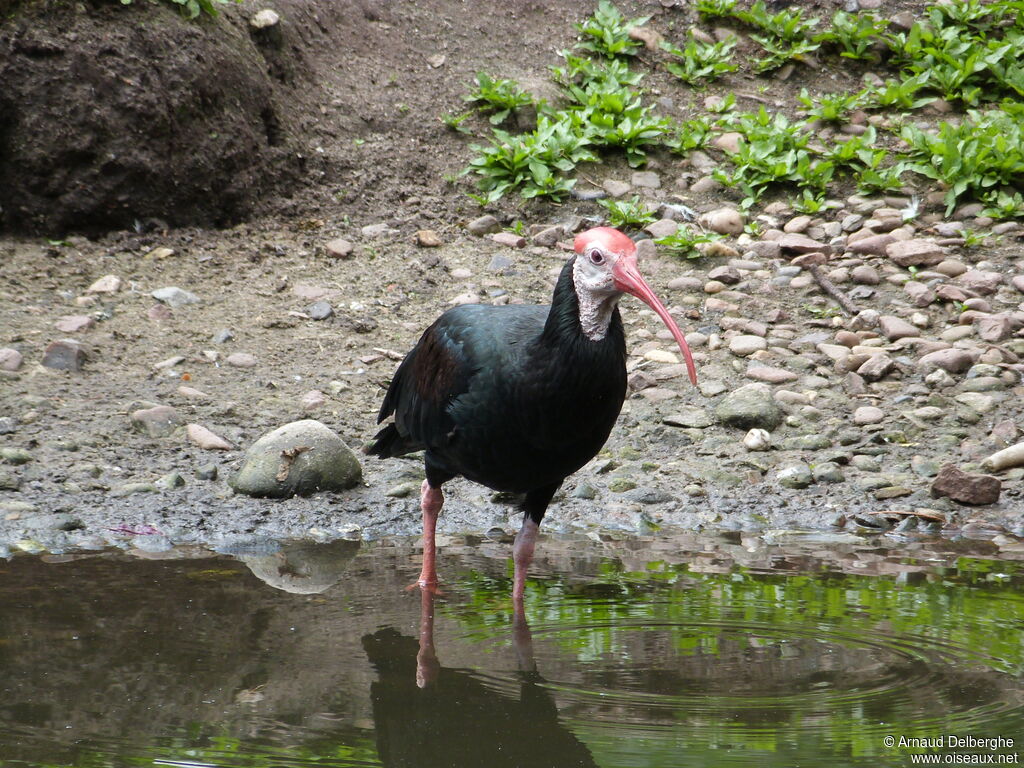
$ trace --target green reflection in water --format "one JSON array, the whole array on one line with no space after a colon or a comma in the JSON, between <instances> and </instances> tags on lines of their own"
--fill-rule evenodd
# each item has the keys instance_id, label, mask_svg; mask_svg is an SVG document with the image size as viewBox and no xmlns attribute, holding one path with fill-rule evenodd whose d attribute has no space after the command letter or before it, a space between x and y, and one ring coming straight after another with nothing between
<instances>
[{"instance_id":1,"label":"green reflection in water","mask_svg":"<svg viewBox=\"0 0 1024 768\"><path fill-rule=\"evenodd\" d=\"M908 765L909 753L928 750L886 747L885 736L946 740L941 753L994 753L1012 761L1024 748L1024 697L1020 685L1024 664L1024 570L1019 563L962 557L950 568L903 560L892 577L862 576L828 568L809 573L763 573L733 565L726 573L693 573L686 564L649 563L646 571L625 571L617 560L602 563L600 582L570 586L562 579L532 581L525 608L535 641L548 641L561 652L573 655L591 686L549 681L574 732L590 747L599 766L766 765ZM477 643L499 637L507 623L507 581L470 573L460 583L471 599L448 606ZM949 735L1014 738L1015 746L1002 749L948 749ZM609 669L618 675L609 685Z\"/></svg>"},{"instance_id":2,"label":"green reflection in water","mask_svg":"<svg viewBox=\"0 0 1024 768\"><path fill-rule=\"evenodd\" d=\"M632 556L633 571L601 547L567 546L554 565L555 577L531 580L525 607L529 639L514 633L505 548L498 559L467 543L444 559L448 596L435 604L436 626L431 625L440 684L425 692L416 685L417 638L424 638L418 603L401 590L417 570L413 546L375 543L347 553L309 545L263 558L145 562L112 558L48 565L27 559L0 566L0 754L2 766L85 766L92 768L190 763L242 768L403 765L434 768L481 764L452 756L478 754L504 739L563 745L584 766L906 766L911 755L884 745L883 737L1024 736L1024 565L950 554L948 542L912 557L868 545L826 552L814 546L768 549L748 559L759 567L737 565L746 550L712 539L673 554L675 563ZM441 750L418 762L394 755L427 754L414 740L441 734ZM391 656L370 658L371 638ZM490 758L482 768L507 765Z\"/></svg>"}]
</instances>

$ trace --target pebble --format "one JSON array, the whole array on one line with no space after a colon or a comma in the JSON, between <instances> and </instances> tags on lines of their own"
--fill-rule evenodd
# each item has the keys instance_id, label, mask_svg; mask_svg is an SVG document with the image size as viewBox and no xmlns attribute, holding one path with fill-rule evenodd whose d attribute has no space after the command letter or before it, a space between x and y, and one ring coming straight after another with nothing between
<instances>
[{"instance_id":1,"label":"pebble","mask_svg":"<svg viewBox=\"0 0 1024 768\"><path fill-rule=\"evenodd\" d=\"M191 423L186 426L186 433L190 441L199 447L205 450L219 450L226 451L233 450L233 446L230 443L207 428L199 424Z\"/></svg>"},{"instance_id":2,"label":"pebble","mask_svg":"<svg viewBox=\"0 0 1024 768\"><path fill-rule=\"evenodd\" d=\"M602 187L612 198L621 198L630 192L632 188L631 185L624 181L612 179L607 179L602 183Z\"/></svg>"},{"instance_id":3,"label":"pebble","mask_svg":"<svg viewBox=\"0 0 1024 768\"><path fill-rule=\"evenodd\" d=\"M490 235L491 239L498 244L517 249L526 247L526 238L512 232L498 232Z\"/></svg>"},{"instance_id":4,"label":"pebble","mask_svg":"<svg viewBox=\"0 0 1024 768\"><path fill-rule=\"evenodd\" d=\"M949 348L928 353L919 359L916 369L921 373L928 374L936 369L940 369L951 374L962 373L968 370L974 363L974 356L966 350L955 348Z\"/></svg>"},{"instance_id":5,"label":"pebble","mask_svg":"<svg viewBox=\"0 0 1024 768\"><path fill-rule=\"evenodd\" d=\"M550 248L555 246L559 240L566 237L569 233L566 227L562 225L547 226L532 236L532 242L537 246Z\"/></svg>"},{"instance_id":6,"label":"pebble","mask_svg":"<svg viewBox=\"0 0 1024 768\"><path fill-rule=\"evenodd\" d=\"M57 340L49 344L44 352L41 364L45 367L57 370L65 370L75 372L81 371L87 359L86 353L82 344L73 340Z\"/></svg>"},{"instance_id":7,"label":"pebble","mask_svg":"<svg viewBox=\"0 0 1024 768\"><path fill-rule=\"evenodd\" d=\"M827 255L831 252L831 247L828 245L815 240L802 234L794 233L787 233L778 238L777 243L782 251L787 251L796 254L808 254L818 252Z\"/></svg>"},{"instance_id":8,"label":"pebble","mask_svg":"<svg viewBox=\"0 0 1024 768\"><path fill-rule=\"evenodd\" d=\"M893 242L886 246L886 255L895 263L902 267L915 266L934 266L944 260L946 253L944 248L929 240L912 239Z\"/></svg>"},{"instance_id":9,"label":"pebble","mask_svg":"<svg viewBox=\"0 0 1024 768\"><path fill-rule=\"evenodd\" d=\"M853 414L853 420L856 425L867 425L879 423L884 420L885 414L882 409L874 406L861 406L856 409Z\"/></svg>"},{"instance_id":10,"label":"pebble","mask_svg":"<svg viewBox=\"0 0 1024 768\"><path fill-rule=\"evenodd\" d=\"M779 470L776 474L776 478L780 485L787 488L794 489L804 489L809 487L813 482L813 476L809 466L801 464L785 467Z\"/></svg>"},{"instance_id":11,"label":"pebble","mask_svg":"<svg viewBox=\"0 0 1024 768\"><path fill-rule=\"evenodd\" d=\"M936 298L936 294L934 290L926 284L912 280L904 283L904 289L914 306L919 308L928 306L934 302Z\"/></svg>"},{"instance_id":12,"label":"pebble","mask_svg":"<svg viewBox=\"0 0 1024 768\"><path fill-rule=\"evenodd\" d=\"M923 477L935 477L941 469L940 465L938 461L921 455L913 455L910 464L913 472Z\"/></svg>"},{"instance_id":13,"label":"pebble","mask_svg":"<svg viewBox=\"0 0 1024 768\"><path fill-rule=\"evenodd\" d=\"M969 270L958 277L957 281L962 287L981 295L988 295L996 292L999 287L1003 282L1004 278L1002 274L998 272L986 270Z\"/></svg>"},{"instance_id":14,"label":"pebble","mask_svg":"<svg viewBox=\"0 0 1024 768\"><path fill-rule=\"evenodd\" d=\"M659 189L661 186L661 180L659 175L652 171L635 171L631 177L631 186L652 189Z\"/></svg>"},{"instance_id":15,"label":"pebble","mask_svg":"<svg viewBox=\"0 0 1024 768\"><path fill-rule=\"evenodd\" d=\"M859 470L867 472L879 472L881 469L881 464L875 457L861 454L856 454L851 457L850 462L852 466Z\"/></svg>"},{"instance_id":16,"label":"pebble","mask_svg":"<svg viewBox=\"0 0 1024 768\"><path fill-rule=\"evenodd\" d=\"M719 422L729 426L745 429L760 428L770 431L781 425L783 413L773 398L770 388L760 382L741 386L724 395L714 411Z\"/></svg>"},{"instance_id":17,"label":"pebble","mask_svg":"<svg viewBox=\"0 0 1024 768\"><path fill-rule=\"evenodd\" d=\"M175 286L157 289L151 293L152 297L174 309L177 309L190 304L195 304L200 302L200 298L195 294Z\"/></svg>"},{"instance_id":18,"label":"pebble","mask_svg":"<svg viewBox=\"0 0 1024 768\"><path fill-rule=\"evenodd\" d=\"M755 335L740 335L734 337L729 340L728 345L730 352L741 357L746 357L756 352L767 349L767 340L761 336Z\"/></svg>"},{"instance_id":19,"label":"pebble","mask_svg":"<svg viewBox=\"0 0 1024 768\"><path fill-rule=\"evenodd\" d=\"M952 259L945 259L934 266L934 271L951 278L957 277L968 271L969 267L962 262Z\"/></svg>"},{"instance_id":20,"label":"pebble","mask_svg":"<svg viewBox=\"0 0 1024 768\"><path fill-rule=\"evenodd\" d=\"M657 349L653 349L648 351L644 354L644 358L652 362L667 364L675 364L679 363L678 357L673 353L666 350Z\"/></svg>"},{"instance_id":21,"label":"pebble","mask_svg":"<svg viewBox=\"0 0 1024 768\"><path fill-rule=\"evenodd\" d=\"M196 468L195 475L197 479L205 481L213 481L217 479L219 474L219 470L217 465L212 463L207 463Z\"/></svg>"},{"instance_id":22,"label":"pebble","mask_svg":"<svg viewBox=\"0 0 1024 768\"><path fill-rule=\"evenodd\" d=\"M711 426L714 422L712 418L706 409L698 407L688 407L672 413L663 418L663 423L670 426L688 428L703 429Z\"/></svg>"},{"instance_id":23,"label":"pebble","mask_svg":"<svg viewBox=\"0 0 1024 768\"><path fill-rule=\"evenodd\" d=\"M416 231L416 242L418 246L423 247L432 248L441 246L443 242L435 230L424 229Z\"/></svg>"},{"instance_id":24,"label":"pebble","mask_svg":"<svg viewBox=\"0 0 1024 768\"><path fill-rule=\"evenodd\" d=\"M96 326L96 321L92 317L85 315L72 315L59 318L54 325L57 330L66 333L73 333L91 329Z\"/></svg>"},{"instance_id":25,"label":"pebble","mask_svg":"<svg viewBox=\"0 0 1024 768\"><path fill-rule=\"evenodd\" d=\"M879 318L879 325L882 332L890 341L894 341L903 338L920 336L920 329L908 322L898 317L890 315L884 315Z\"/></svg>"},{"instance_id":26,"label":"pebble","mask_svg":"<svg viewBox=\"0 0 1024 768\"><path fill-rule=\"evenodd\" d=\"M354 246L351 242L344 238L335 238L326 243L325 248L327 256L338 259L346 259L350 257L354 250Z\"/></svg>"},{"instance_id":27,"label":"pebble","mask_svg":"<svg viewBox=\"0 0 1024 768\"><path fill-rule=\"evenodd\" d=\"M811 223L811 217L806 215L801 215L795 217L787 222L783 227L783 231L787 233L803 233L807 230Z\"/></svg>"},{"instance_id":28,"label":"pebble","mask_svg":"<svg viewBox=\"0 0 1024 768\"><path fill-rule=\"evenodd\" d=\"M397 232L385 222L379 222L361 227L360 232L362 237L366 239L377 239Z\"/></svg>"},{"instance_id":29,"label":"pebble","mask_svg":"<svg viewBox=\"0 0 1024 768\"><path fill-rule=\"evenodd\" d=\"M860 265L853 268L849 274L853 282L860 285L878 285L880 282L880 277L878 271L873 267L869 265Z\"/></svg>"},{"instance_id":30,"label":"pebble","mask_svg":"<svg viewBox=\"0 0 1024 768\"><path fill-rule=\"evenodd\" d=\"M485 214L469 222L467 228L470 233L477 236L482 236L500 231L501 225L493 215Z\"/></svg>"},{"instance_id":31,"label":"pebble","mask_svg":"<svg viewBox=\"0 0 1024 768\"><path fill-rule=\"evenodd\" d=\"M782 384L794 381L799 378L798 374L788 370L775 367L760 365L752 365L745 371L745 377L769 384Z\"/></svg>"},{"instance_id":32,"label":"pebble","mask_svg":"<svg viewBox=\"0 0 1024 768\"><path fill-rule=\"evenodd\" d=\"M878 381L886 376L895 366L895 362L886 354L875 354L869 356L867 360L856 369L856 373L867 381Z\"/></svg>"},{"instance_id":33,"label":"pebble","mask_svg":"<svg viewBox=\"0 0 1024 768\"><path fill-rule=\"evenodd\" d=\"M818 483L840 483L845 481L845 477L841 468L837 463L829 461L816 463L811 469L813 480Z\"/></svg>"},{"instance_id":34,"label":"pebble","mask_svg":"<svg viewBox=\"0 0 1024 768\"><path fill-rule=\"evenodd\" d=\"M702 223L708 228L717 233L728 235L739 235L743 233L745 222L743 214L736 210L729 208L720 208L709 212L701 218Z\"/></svg>"},{"instance_id":35,"label":"pebble","mask_svg":"<svg viewBox=\"0 0 1024 768\"><path fill-rule=\"evenodd\" d=\"M330 318L334 313L333 308L329 302L320 300L314 303L307 308L306 312L311 319L318 321L324 320Z\"/></svg>"},{"instance_id":36,"label":"pebble","mask_svg":"<svg viewBox=\"0 0 1024 768\"><path fill-rule=\"evenodd\" d=\"M23 362L23 356L18 350L11 348L0 348L0 370L13 372L19 370Z\"/></svg>"},{"instance_id":37,"label":"pebble","mask_svg":"<svg viewBox=\"0 0 1024 768\"><path fill-rule=\"evenodd\" d=\"M932 484L930 491L933 498L946 497L962 504L973 505L983 505L992 504L999 500L1001 489L1001 483L999 479L991 475L965 473L954 465L948 464L942 467Z\"/></svg>"},{"instance_id":38,"label":"pebble","mask_svg":"<svg viewBox=\"0 0 1024 768\"><path fill-rule=\"evenodd\" d=\"M115 293L121 289L123 282L121 278L112 274L108 274L94 281L86 290L86 294L93 294L102 293L106 294Z\"/></svg>"},{"instance_id":39,"label":"pebble","mask_svg":"<svg viewBox=\"0 0 1024 768\"><path fill-rule=\"evenodd\" d=\"M743 439L743 444L748 451L756 452L765 451L771 448L771 433L764 429L759 428L749 429Z\"/></svg>"},{"instance_id":40,"label":"pebble","mask_svg":"<svg viewBox=\"0 0 1024 768\"><path fill-rule=\"evenodd\" d=\"M130 414L130 421L136 430L144 433L153 438L170 436L181 423L181 419L176 410L172 407L164 405L159 405L153 407L136 410Z\"/></svg>"},{"instance_id":41,"label":"pebble","mask_svg":"<svg viewBox=\"0 0 1024 768\"><path fill-rule=\"evenodd\" d=\"M643 229L655 239L658 239L675 235L678 231L679 226L677 222L671 219L666 218L653 222Z\"/></svg>"},{"instance_id":42,"label":"pebble","mask_svg":"<svg viewBox=\"0 0 1024 768\"><path fill-rule=\"evenodd\" d=\"M300 407L305 411L311 411L320 409L326 404L326 397L322 391L318 390L311 390L302 395L300 399Z\"/></svg>"},{"instance_id":43,"label":"pebble","mask_svg":"<svg viewBox=\"0 0 1024 768\"><path fill-rule=\"evenodd\" d=\"M251 368L257 366L257 358L252 354L241 352L235 352L225 358L225 363L230 366L238 368Z\"/></svg>"},{"instance_id":44,"label":"pebble","mask_svg":"<svg viewBox=\"0 0 1024 768\"><path fill-rule=\"evenodd\" d=\"M892 234L886 233L884 234L868 234L857 239L851 238L847 245L847 250L852 253L859 254L881 256L886 255L886 250L890 244L897 242L895 237Z\"/></svg>"}]
</instances>

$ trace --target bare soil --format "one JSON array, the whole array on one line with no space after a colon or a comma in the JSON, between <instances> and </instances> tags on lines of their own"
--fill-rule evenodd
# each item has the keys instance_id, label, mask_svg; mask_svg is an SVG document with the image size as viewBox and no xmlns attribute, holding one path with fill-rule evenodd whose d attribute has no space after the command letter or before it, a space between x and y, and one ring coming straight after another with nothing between
<instances>
[{"instance_id":1,"label":"bare soil","mask_svg":"<svg viewBox=\"0 0 1024 768\"><path fill-rule=\"evenodd\" d=\"M0 415L11 418L0 445L28 450L28 463L3 466L9 489L0 491L0 546L89 547L152 530L172 541L213 543L238 536L295 537L414 532L419 527L415 488L422 476L418 462L364 460L364 485L348 492L279 501L234 496L225 482L246 447L264 432L297 418L319 418L357 449L373 434L379 400L398 360L428 323L460 293L476 293L486 300L546 303L565 252L555 247L515 251L467 233L464 225L482 212L456 177L469 159L468 138L444 127L438 116L465 109L461 98L478 69L542 90L557 50L573 45L576 23L592 10L569 0L483 4L446 0L411 3L277 1L282 38L268 41L249 31L249 18L265 4L228 5L219 19L184 22L162 4L10 3L0 29L0 81L16 84L0 92L0 224L12 234L0 240L0 345L21 351L25 364L0 381ZM789 458L814 462L818 456L797 451L747 456L737 431L712 425L707 442L662 422L665 415L686 406L714 407L681 377L662 384L676 393L668 403L632 393L604 454L567 483L545 522L546 529L597 528L648 531L661 527L744 529L839 527L856 514L936 508L954 529L972 520L1019 533L1024 497L1019 479L1006 484L1001 502L979 511L928 498L928 478L915 478L908 497L881 501L849 481L790 491L771 481L772 471ZM951 452L922 433L908 446L870 435L888 463L908 476L911 455L970 462L992 448L988 432L997 417L1021 419L1020 406L1011 402L1001 413L954 427L963 444ZM835 92L858 81L857 67L799 68L789 82L728 77L719 89L746 94L744 107L776 107L804 84ZM451 532L518 527L513 506L476 485L454 481L441 525ZM234 444L236 451L203 451L178 432L154 439L131 429L130 412L157 403L173 405L187 422L202 424ZM600 214L596 204L573 198L563 205L508 202L489 208L506 225L574 224ZM88 358L82 372L55 371L39 365L47 344L70 335L54 329L60 317L84 314L97 323L72 337L86 344ZM701 111L704 97L654 74L644 84L663 109L683 118ZM658 319L634 303L623 304L630 346L637 354L660 344ZM799 308L822 300L812 288L765 297L754 311L784 308L811 330L831 325ZM677 37L695 20L690 10L649 3L622 4L629 16L653 14L652 26ZM654 256L642 268L670 306L669 279L715 266ZM171 285L193 292L201 302L165 312L150 292ZM724 350L697 356L717 378L743 384ZM833 434L849 422L848 399L837 393L819 430ZM655 155L650 165L668 185L688 169L676 157ZM93 281L111 273L125 282L119 293L83 298ZM629 178L630 169L615 159L583 178ZM324 245L339 236L355 244L348 259L331 258ZM716 319L677 305L690 330L715 324ZM437 249L417 246L416 231L433 229L445 243ZM652 192L706 210L730 196L696 199ZM139 489L171 473L181 474L183 487ZM317 322L308 313L318 299L332 304L334 316ZM233 367L225 359L238 351L255 355L255 367ZM323 405L306 409L302 397L314 389L326 394ZM1012 259L1010 242L976 257ZM609 488L618 477L637 487L621 494ZM217 479L198 479L195 472L213 464ZM365 235L361 227L386 224L384 234ZM205 392L206 399L181 394L182 385ZM581 498L580 484L592 485L596 498ZM907 383L897 379L879 397Z\"/></svg>"}]
</instances>

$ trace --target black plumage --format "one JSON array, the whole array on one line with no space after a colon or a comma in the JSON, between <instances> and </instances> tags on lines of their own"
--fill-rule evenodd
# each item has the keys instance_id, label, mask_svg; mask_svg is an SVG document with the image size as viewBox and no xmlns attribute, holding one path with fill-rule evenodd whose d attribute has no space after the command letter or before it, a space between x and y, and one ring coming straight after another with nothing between
<instances>
[{"instance_id":1,"label":"black plumage","mask_svg":"<svg viewBox=\"0 0 1024 768\"><path fill-rule=\"evenodd\" d=\"M441 484L459 475L495 490L524 494L524 528L517 539L515 596L520 596L536 533L551 498L565 478L587 463L604 445L619 414L626 391L626 353L623 327L616 301L626 290L653 306L673 331L693 372L689 352L675 324L636 270L634 244L617 230L597 228L577 237L576 253L562 268L550 306L466 305L450 309L429 327L398 368L380 408L378 423L393 415L395 419L378 433L367 452L385 458L425 449L426 480L422 498L425 544L423 586L436 586L433 558L433 527L442 503Z\"/></svg>"}]
</instances>

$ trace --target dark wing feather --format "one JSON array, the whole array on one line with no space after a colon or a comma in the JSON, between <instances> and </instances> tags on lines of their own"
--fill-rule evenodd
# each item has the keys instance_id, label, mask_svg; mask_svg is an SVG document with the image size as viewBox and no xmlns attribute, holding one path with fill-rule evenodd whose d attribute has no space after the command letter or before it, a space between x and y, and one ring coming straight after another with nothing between
<instances>
[{"instance_id":1,"label":"dark wing feather","mask_svg":"<svg viewBox=\"0 0 1024 768\"><path fill-rule=\"evenodd\" d=\"M466 391L473 371L471 361L467 360L452 317L447 312L425 331L416 345L406 356L395 373L378 415L378 424L394 414L395 420L379 432L366 452L383 457L399 456L449 441L454 425L448 412L448 406L453 398Z\"/></svg>"},{"instance_id":2,"label":"dark wing feather","mask_svg":"<svg viewBox=\"0 0 1024 768\"><path fill-rule=\"evenodd\" d=\"M453 404L473 388L477 375L492 375L507 368L502 358L516 354L521 342L539 335L547 314L548 307L514 305L507 306L465 305L448 310L427 330L396 371L378 416L378 423L394 414L394 422L382 429L366 452L385 457L396 456L422 449L444 449L456 438L457 424L453 416ZM485 413L477 413L475 418L487 418Z\"/></svg>"}]
</instances>

